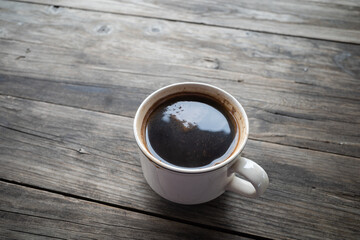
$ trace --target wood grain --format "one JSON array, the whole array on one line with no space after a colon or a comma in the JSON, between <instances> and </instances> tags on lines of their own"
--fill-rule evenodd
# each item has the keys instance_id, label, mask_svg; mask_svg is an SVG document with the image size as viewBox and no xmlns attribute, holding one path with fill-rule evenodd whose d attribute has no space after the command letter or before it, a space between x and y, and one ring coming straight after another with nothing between
<instances>
[{"instance_id":1,"label":"wood grain","mask_svg":"<svg viewBox=\"0 0 360 240\"><path fill-rule=\"evenodd\" d=\"M9 238L64 238L76 236L80 238L107 238L124 233L125 237L152 238L191 238L193 233L200 233L199 238L227 239L234 236L265 237L279 239L358 239L360 235L360 142L359 114L360 96L360 45L309 39L313 38L358 43L359 2L348 0L340 3L336 1L310 0L304 4L293 1L261 2L226 2L222 5L197 1L185 4L174 1L155 1L140 3L109 1L75 1L39 1L40 4L0 1L0 203L1 232ZM196 81L209 83L227 90L243 104L249 116L251 132L244 154L264 167L270 177L270 187L261 199L248 199L228 192L211 202L197 206L181 206L162 199L149 188L142 175L132 131L132 118L138 105L148 94L162 86L183 81ZM300 38L240 30L244 25L246 29L301 36ZM64 7L51 6L47 4L58 4Z\"/></svg>"},{"instance_id":2,"label":"wood grain","mask_svg":"<svg viewBox=\"0 0 360 240\"><path fill-rule=\"evenodd\" d=\"M316 100L324 99L322 103L312 107L319 108L319 112L315 110L306 110L306 106L311 107L311 102L303 96L296 94L297 99L302 99L303 108L294 110L289 107L280 105L273 106L264 101L252 100L254 90L245 86L233 86L216 81L205 81L224 88L237 97L244 106L249 117L251 129L250 139L265 141L331 152L351 156L360 156L359 138L360 134L358 119L356 110L359 105L352 101L334 101L330 98L320 97ZM110 85L56 82L4 75L0 75L0 94L70 106L129 117L133 117L142 100L154 90L120 85ZM261 92L271 100L270 95L274 91L261 89ZM343 106L340 113L335 112L339 104ZM179 82L175 78L173 82ZM326 111L321 110L326 107ZM332 110L335 111L329 115Z\"/></svg>"},{"instance_id":3,"label":"wood grain","mask_svg":"<svg viewBox=\"0 0 360 240\"><path fill-rule=\"evenodd\" d=\"M185 3L178 0L156 0L143 2L127 0L113 0L81 1L60 0L56 1L44 0L27 0L24 2L31 2L90 10L140 16L207 25L249 30L280 34L320 39L354 43L360 43L360 2L355 0L345 1L336 0L328 1L309 0L305 1L286 0L276 1L263 1L259 0L253 1L242 0L232 1L228 0L222 1L197 0ZM57 6L54 10L58 10Z\"/></svg>"},{"instance_id":4,"label":"wood grain","mask_svg":"<svg viewBox=\"0 0 360 240\"><path fill-rule=\"evenodd\" d=\"M150 189L143 178L138 160L137 148L132 135L132 118L17 98L0 96L0 166L1 164L0 178L97 200L173 218L191 223L219 227L227 231L240 232L264 237L301 239L305 238L320 239L336 239L341 238L358 239L360 226L360 200L359 183L360 159L250 140L243 155L253 159L263 166L270 176L270 187L261 199L248 199L228 192L212 202L197 206L181 206L162 199Z\"/></svg>"},{"instance_id":5,"label":"wood grain","mask_svg":"<svg viewBox=\"0 0 360 240\"><path fill-rule=\"evenodd\" d=\"M166 21L91 12L62 8L55 13L49 7L35 4L23 4L3 1L0 19L2 27L0 70L0 94L9 95L132 117L137 107L145 96L160 87L172 83L184 81L196 81L210 83L225 89L235 96L244 106L250 118L251 133L250 137L253 139L353 156L360 156L359 138L360 134L358 111L360 96L359 72L360 56L360 47L351 45L277 36L271 36L270 40L266 34L250 33L244 31L186 24ZM30 28L42 31L29 31Z\"/></svg>"},{"instance_id":6,"label":"wood grain","mask_svg":"<svg viewBox=\"0 0 360 240\"><path fill-rule=\"evenodd\" d=\"M159 218L152 216L88 201L76 199L70 197L29 188L7 183L0 182L0 236L9 239L115 239L215 239L250 239L244 237L223 233L209 229L202 228Z\"/></svg>"},{"instance_id":7,"label":"wood grain","mask_svg":"<svg viewBox=\"0 0 360 240\"><path fill-rule=\"evenodd\" d=\"M3 62L13 66L9 71L18 69L19 73L26 71L33 74L29 68L39 63L37 75L46 76L50 71L52 77L64 75L64 68L79 67L79 71L87 68L106 71L150 74L165 76L172 76L208 78L218 78L235 82L242 81L280 87L310 85L309 89L313 88L326 87L328 94L337 94L336 91L347 90L341 96L356 96L358 100L360 95L350 94L359 89L358 81L360 74L358 66L360 61L360 47L356 45L343 44L287 37L228 29L137 17L133 17L102 13L81 11L62 7L55 13L48 6L2 1L1 31L4 58ZM41 32L28 31L32 29L41 29ZM74 74L73 79L78 78ZM47 66L42 67L47 62Z\"/></svg>"}]
</instances>

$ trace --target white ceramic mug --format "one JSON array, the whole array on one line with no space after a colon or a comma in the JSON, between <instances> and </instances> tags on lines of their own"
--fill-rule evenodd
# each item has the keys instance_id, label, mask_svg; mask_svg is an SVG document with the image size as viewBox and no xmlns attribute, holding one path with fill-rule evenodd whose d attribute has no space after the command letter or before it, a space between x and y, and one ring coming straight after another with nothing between
<instances>
[{"instance_id":1,"label":"white ceramic mug","mask_svg":"<svg viewBox=\"0 0 360 240\"><path fill-rule=\"evenodd\" d=\"M140 157L143 174L150 187L157 193L164 198L177 203L186 204L197 204L209 201L219 196L227 190L249 197L256 197L261 195L270 183L266 172L257 164L251 160L240 156L241 153L247 141L249 132L249 125L247 116L242 106L233 96L221 89L211 85L201 83L185 82L167 86L156 91L147 97L141 104L136 113L134 121L134 133L136 141L140 149ZM231 155L225 160L215 165L204 168L189 168L179 167L165 163L154 157L148 150L146 146L144 129L147 114L153 107L160 100L177 93L201 93L209 96L221 103L235 118L240 132L237 146ZM244 179L237 177L235 173L240 174Z\"/></svg>"}]
</instances>

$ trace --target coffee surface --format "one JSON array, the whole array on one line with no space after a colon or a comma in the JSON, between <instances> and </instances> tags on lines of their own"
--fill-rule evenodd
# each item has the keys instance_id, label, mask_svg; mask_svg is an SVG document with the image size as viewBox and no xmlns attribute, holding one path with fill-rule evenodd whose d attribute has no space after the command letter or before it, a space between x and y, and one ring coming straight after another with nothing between
<instances>
[{"instance_id":1,"label":"coffee surface","mask_svg":"<svg viewBox=\"0 0 360 240\"><path fill-rule=\"evenodd\" d=\"M151 154L162 161L175 166L190 168L201 168L211 166L228 158L233 151L236 145L236 139L237 133L235 120L231 114L219 103L211 98L200 95L190 94L185 94L170 98L166 100L154 109L154 111L149 115L146 126L146 145Z\"/></svg>"}]
</instances>

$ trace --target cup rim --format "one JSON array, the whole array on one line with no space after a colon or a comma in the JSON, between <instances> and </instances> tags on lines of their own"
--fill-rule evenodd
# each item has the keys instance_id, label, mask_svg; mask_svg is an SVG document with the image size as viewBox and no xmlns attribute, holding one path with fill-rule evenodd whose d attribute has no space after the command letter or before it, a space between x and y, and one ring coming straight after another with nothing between
<instances>
[{"instance_id":1,"label":"cup rim","mask_svg":"<svg viewBox=\"0 0 360 240\"><path fill-rule=\"evenodd\" d=\"M248 139L249 131L249 124L247 115L244 109L240 103L230 94L224 90L212 85L204 83L194 82L182 82L180 83L170 84L155 91L145 98L145 99L140 105L136 112L133 124L134 137L138 146L144 155L155 164L169 170L181 173L201 173L213 171L217 169L221 168L234 160L242 151L245 146ZM239 110L243 119L245 130L245 135L243 140L229 158L217 164L208 167L202 168L191 168L181 167L170 165L158 159L151 154L146 147L141 138L137 133L138 132L137 123L139 121L143 121L139 116L141 112L147 104L153 97L167 89L173 87L182 85L192 85L203 86L207 87L212 88L220 92L228 98L232 100L232 104ZM139 130L142 131L142 129Z\"/></svg>"}]
</instances>

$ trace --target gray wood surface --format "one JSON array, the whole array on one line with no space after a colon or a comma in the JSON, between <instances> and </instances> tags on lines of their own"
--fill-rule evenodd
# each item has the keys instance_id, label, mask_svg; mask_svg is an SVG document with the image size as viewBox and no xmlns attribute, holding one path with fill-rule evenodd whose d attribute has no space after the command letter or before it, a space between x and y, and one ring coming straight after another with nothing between
<instances>
[{"instance_id":1,"label":"gray wood surface","mask_svg":"<svg viewBox=\"0 0 360 240\"><path fill-rule=\"evenodd\" d=\"M0 234L7 238L38 239L42 237L107 239L116 236L161 239L191 238L191 233L198 233L199 238L227 239L233 237L293 239L360 239L360 228L360 45L311 39L315 38L358 43L358 1L321 1L260 3L255 1L230 2L215 6L207 1L180 4L174 1L151 1L146 4L127 1L39 1L40 4L17 1L0 1L0 223ZM264 196L258 199L248 199L228 192L212 202L196 206L181 206L162 199L149 188L142 175L132 128L133 117L138 106L147 95L162 86L183 81L206 82L227 90L243 104L250 120L250 138L243 154L257 162L269 173L270 185ZM259 19L243 29L302 36L296 37L242 30L237 25L245 23L250 15ZM291 16L301 19L301 24L292 22ZM276 31L267 24L278 24ZM56 7L47 4L72 7ZM319 31L313 31L315 25Z\"/></svg>"},{"instance_id":2,"label":"gray wood surface","mask_svg":"<svg viewBox=\"0 0 360 240\"><path fill-rule=\"evenodd\" d=\"M255 160L268 171L270 178L270 185L265 195L258 199L248 199L228 192L211 203L195 206L181 206L162 199L150 189L143 178L139 164L137 148L132 135L132 118L69 107L11 97L0 96L1 153L3 157L0 163L3 167L0 178L85 197L175 218L192 222L204 224L237 232L243 232L264 237L301 239L306 238L337 238L341 236L356 239L354 232L359 233L360 221L359 180L360 162L355 158L250 140L243 154Z\"/></svg>"},{"instance_id":3,"label":"gray wood surface","mask_svg":"<svg viewBox=\"0 0 360 240\"><path fill-rule=\"evenodd\" d=\"M133 116L137 107L146 95L158 88L174 82L189 81L207 82L223 88L231 93L244 105L251 122L251 138L259 140L360 157L359 128L354 128L354 124L359 124L358 111L360 104L360 88L359 84L360 46L355 46L311 40L273 36L271 41L263 34L256 34L247 38L245 32L204 26L188 26L188 24L120 16L112 14L96 13L70 9L61 9L59 13L53 14L48 6L5 2L1 17L6 37L0 41L6 47L1 51L0 70L3 74L2 89L1 93L84 108L127 116ZM113 30L107 34L97 32L100 26L107 26ZM149 31L154 26L164 27L160 33ZM35 31L27 31L30 28L41 28L41 34ZM30 76L33 80L18 79L19 76Z\"/></svg>"},{"instance_id":4,"label":"gray wood surface","mask_svg":"<svg viewBox=\"0 0 360 240\"><path fill-rule=\"evenodd\" d=\"M253 0L255 1L241 0L232 1L230 0L220 1L198 0L193 1L167 0L134 1L130 0L99 0L90 2L83 0L78 1L64 0L53 1L49 0L26 0L26 2L34 2L90 10L140 16L184 22L239 29L250 30L296 36L353 43L360 43L360 2L356 0L303 0L299 1L295 0L283 0L271 1Z\"/></svg>"},{"instance_id":5,"label":"gray wood surface","mask_svg":"<svg viewBox=\"0 0 360 240\"><path fill-rule=\"evenodd\" d=\"M8 183L0 182L0 217L1 223L0 228L1 238L12 239L121 239L250 239L243 237L237 236L209 229L203 228L143 214L132 211L97 203L76 199L58 194L41 191Z\"/></svg>"}]
</instances>

